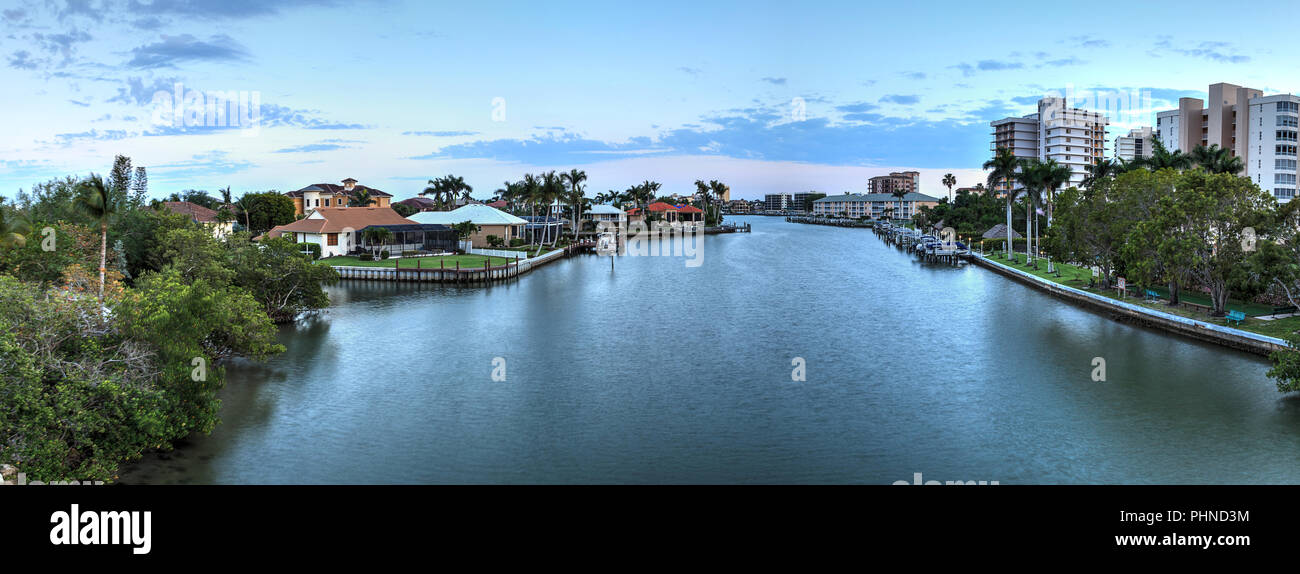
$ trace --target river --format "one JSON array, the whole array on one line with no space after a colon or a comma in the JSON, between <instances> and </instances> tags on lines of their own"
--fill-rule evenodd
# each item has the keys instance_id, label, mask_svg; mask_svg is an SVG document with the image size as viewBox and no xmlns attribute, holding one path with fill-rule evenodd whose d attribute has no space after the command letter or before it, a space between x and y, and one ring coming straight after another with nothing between
<instances>
[{"instance_id":1,"label":"river","mask_svg":"<svg viewBox=\"0 0 1300 574\"><path fill-rule=\"evenodd\" d=\"M695 268L682 257L619 257L580 256L545 266L511 283L484 288L352 281L328 288L334 306L321 316L281 330L287 352L266 363L230 365L219 428L123 469L124 483L382 484L399 483L890 483L922 473L925 480L984 480L1005 483L1300 483L1300 399L1277 394L1262 358L1108 320L978 268L923 264L861 230L794 224L770 217L735 217L753 223L753 233L706 237ZM1094 357L1106 360L1106 382L1092 381ZM807 380L792 381L792 361L803 363Z\"/></svg>"}]
</instances>

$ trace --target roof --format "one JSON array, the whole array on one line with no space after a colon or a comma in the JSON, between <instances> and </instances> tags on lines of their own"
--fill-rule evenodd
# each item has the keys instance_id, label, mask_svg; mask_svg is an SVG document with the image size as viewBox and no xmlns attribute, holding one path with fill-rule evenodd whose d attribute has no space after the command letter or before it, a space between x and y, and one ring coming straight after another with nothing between
<instances>
[{"instance_id":1,"label":"roof","mask_svg":"<svg viewBox=\"0 0 1300 574\"><path fill-rule=\"evenodd\" d=\"M830 195L813 201L815 203L842 202L897 202L899 198L889 193L870 193L866 194L852 194ZM914 192L909 192L903 197L903 201L938 202L940 199Z\"/></svg>"},{"instance_id":2,"label":"roof","mask_svg":"<svg viewBox=\"0 0 1300 574\"><path fill-rule=\"evenodd\" d=\"M448 226L437 224L421 224L407 223L405 224L380 224L367 226L361 230L363 231L372 227L389 229L389 231L396 232L431 231L453 231Z\"/></svg>"},{"instance_id":3,"label":"roof","mask_svg":"<svg viewBox=\"0 0 1300 574\"><path fill-rule=\"evenodd\" d=\"M703 210L690 205L686 205L676 209L680 213L703 213Z\"/></svg>"},{"instance_id":4,"label":"roof","mask_svg":"<svg viewBox=\"0 0 1300 574\"><path fill-rule=\"evenodd\" d=\"M1006 238L1006 224L1000 223L994 226L984 233L982 237L987 239L992 238ZM1012 238L1020 238L1023 236L1013 229L1012 230Z\"/></svg>"},{"instance_id":5,"label":"roof","mask_svg":"<svg viewBox=\"0 0 1300 574\"><path fill-rule=\"evenodd\" d=\"M320 183L316 183L294 191L286 192L285 195L292 197L302 197L304 192L316 192L330 194L335 194L350 195L356 191L363 190L368 190L372 197L393 197L389 193L373 188L362 185L355 185L352 191L346 191L343 185Z\"/></svg>"},{"instance_id":6,"label":"roof","mask_svg":"<svg viewBox=\"0 0 1300 574\"><path fill-rule=\"evenodd\" d=\"M600 204L596 204L587 209L585 213L600 214L623 214L624 211L613 206Z\"/></svg>"},{"instance_id":7,"label":"roof","mask_svg":"<svg viewBox=\"0 0 1300 574\"><path fill-rule=\"evenodd\" d=\"M174 213L188 216L193 221L205 223L217 223L217 211L186 201L175 202L169 201L161 204L167 209Z\"/></svg>"},{"instance_id":8,"label":"roof","mask_svg":"<svg viewBox=\"0 0 1300 574\"><path fill-rule=\"evenodd\" d=\"M487 204L488 206L499 209L504 208L508 206L508 202L504 200L499 200Z\"/></svg>"},{"instance_id":9,"label":"roof","mask_svg":"<svg viewBox=\"0 0 1300 574\"><path fill-rule=\"evenodd\" d=\"M426 197L414 197L408 199L402 200L394 203L410 206L416 208L432 208L438 205L438 202Z\"/></svg>"},{"instance_id":10,"label":"roof","mask_svg":"<svg viewBox=\"0 0 1300 574\"><path fill-rule=\"evenodd\" d=\"M389 207L352 207L350 208L318 208L309 216L289 224L274 228L268 235L274 232L321 233L335 233L347 230L357 231L373 225L391 225L410 224L418 222L402 217Z\"/></svg>"},{"instance_id":11,"label":"roof","mask_svg":"<svg viewBox=\"0 0 1300 574\"><path fill-rule=\"evenodd\" d=\"M678 209L673 206L666 203L660 202L655 202L648 205L646 209L650 211L672 211Z\"/></svg>"},{"instance_id":12,"label":"roof","mask_svg":"<svg viewBox=\"0 0 1300 574\"><path fill-rule=\"evenodd\" d=\"M434 211L417 213L411 216L411 221L418 223L433 223L447 225L470 221L477 225L521 225L527 222L523 219L483 204L470 204L451 211Z\"/></svg>"}]
</instances>

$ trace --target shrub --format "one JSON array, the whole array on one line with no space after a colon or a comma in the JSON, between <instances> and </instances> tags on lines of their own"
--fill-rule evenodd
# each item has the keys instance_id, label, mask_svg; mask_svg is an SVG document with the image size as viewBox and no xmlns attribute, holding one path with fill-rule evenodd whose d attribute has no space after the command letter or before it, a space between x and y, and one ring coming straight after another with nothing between
<instances>
[{"instance_id":1,"label":"shrub","mask_svg":"<svg viewBox=\"0 0 1300 574\"><path fill-rule=\"evenodd\" d=\"M414 250L405 250L400 254L404 257L410 257L419 256L421 252Z\"/></svg>"},{"instance_id":2,"label":"shrub","mask_svg":"<svg viewBox=\"0 0 1300 574\"><path fill-rule=\"evenodd\" d=\"M311 257L312 261L317 260L321 257L322 253L321 246L316 243L304 243L303 246L311 252Z\"/></svg>"},{"instance_id":3,"label":"shrub","mask_svg":"<svg viewBox=\"0 0 1300 574\"><path fill-rule=\"evenodd\" d=\"M374 259L373 255L369 253L363 253L358 257L362 261L373 261Z\"/></svg>"},{"instance_id":4,"label":"shrub","mask_svg":"<svg viewBox=\"0 0 1300 574\"><path fill-rule=\"evenodd\" d=\"M512 247L518 247L524 245L525 243L524 239L520 238L515 238L510 240L509 245Z\"/></svg>"},{"instance_id":5,"label":"shrub","mask_svg":"<svg viewBox=\"0 0 1300 574\"><path fill-rule=\"evenodd\" d=\"M385 260L389 258L391 253L387 250L383 250L380 252L379 259L381 260Z\"/></svg>"}]
</instances>

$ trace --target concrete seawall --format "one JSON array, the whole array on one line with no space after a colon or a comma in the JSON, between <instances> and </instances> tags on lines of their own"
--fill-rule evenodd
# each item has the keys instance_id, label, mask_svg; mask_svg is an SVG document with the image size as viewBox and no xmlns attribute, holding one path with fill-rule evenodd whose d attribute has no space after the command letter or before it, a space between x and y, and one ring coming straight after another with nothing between
<instances>
[{"instance_id":1,"label":"concrete seawall","mask_svg":"<svg viewBox=\"0 0 1300 574\"><path fill-rule=\"evenodd\" d=\"M1287 347L1285 340L1184 317L1115 300L1093 293L1049 281L978 255L973 255L972 260L975 264L1069 302L1104 314L1116 321L1136 324L1264 356Z\"/></svg>"},{"instance_id":2,"label":"concrete seawall","mask_svg":"<svg viewBox=\"0 0 1300 574\"><path fill-rule=\"evenodd\" d=\"M402 268L347 266L334 266L342 279L349 280L467 283L487 283L510 279L524 274L535 268L567 256L570 251L563 249L558 249L534 258L520 260L496 267L470 268L426 268L422 269Z\"/></svg>"}]
</instances>

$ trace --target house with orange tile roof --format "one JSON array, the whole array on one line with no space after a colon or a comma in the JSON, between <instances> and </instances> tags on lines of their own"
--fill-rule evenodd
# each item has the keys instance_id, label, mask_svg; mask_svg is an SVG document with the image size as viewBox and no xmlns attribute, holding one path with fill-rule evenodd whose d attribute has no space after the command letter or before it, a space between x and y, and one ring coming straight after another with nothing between
<instances>
[{"instance_id":1,"label":"house with orange tile roof","mask_svg":"<svg viewBox=\"0 0 1300 574\"><path fill-rule=\"evenodd\" d=\"M278 226L267 232L264 237L286 237L297 243L315 243L321 246L321 258L348 254L360 249L363 243L362 234L366 228L374 226L395 228L397 226L420 225L416 222L405 218L389 207L323 207L315 209L304 218L289 224ZM396 228L407 230L415 228Z\"/></svg>"},{"instance_id":2,"label":"house with orange tile roof","mask_svg":"<svg viewBox=\"0 0 1300 574\"><path fill-rule=\"evenodd\" d=\"M704 211L691 205L673 205L662 202L655 202L648 205L644 210L652 215L652 220L656 220L671 223L677 223L699 225L703 225L705 220ZM626 211L628 222L643 221L644 217L640 208L633 208Z\"/></svg>"}]
</instances>

